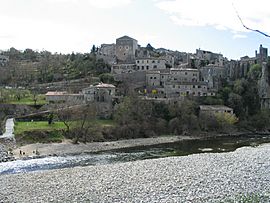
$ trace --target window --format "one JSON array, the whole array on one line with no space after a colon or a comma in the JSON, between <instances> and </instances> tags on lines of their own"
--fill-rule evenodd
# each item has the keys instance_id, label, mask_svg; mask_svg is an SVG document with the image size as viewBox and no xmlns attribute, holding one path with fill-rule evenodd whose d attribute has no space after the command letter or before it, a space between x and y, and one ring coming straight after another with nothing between
<instances>
[{"instance_id":1,"label":"window","mask_svg":"<svg viewBox=\"0 0 270 203\"><path fill-rule=\"evenodd\" d=\"M155 69L158 67L155 65L152 67Z\"/></svg>"},{"instance_id":2,"label":"window","mask_svg":"<svg viewBox=\"0 0 270 203\"><path fill-rule=\"evenodd\" d=\"M194 88L197 86L193 85L193 89Z\"/></svg>"},{"instance_id":3,"label":"window","mask_svg":"<svg viewBox=\"0 0 270 203\"><path fill-rule=\"evenodd\" d=\"M119 46L119 50L123 49L122 48L122 46Z\"/></svg>"},{"instance_id":4,"label":"window","mask_svg":"<svg viewBox=\"0 0 270 203\"><path fill-rule=\"evenodd\" d=\"M129 48L129 46L124 47L126 48L127 51Z\"/></svg>"},{"instance_id":5,"label":"window","mask_svg":"<svg viewBox=\"0 0 270 203\"><path fill-rule=\"evenodd\" d=\"M155 76L154 79L157 79Z\"/></svg>"},{"instance_id":6,"label":"window","mask_svg":"<svg viewBox=\"0 0 270 203\"><path fill-rule=\"evenodd\" d=\"M162 76L162 79L164 79L164 76Z\"/></svg>"},{"instance_id":7,"label":"window","mask_svg":"<svg viewBox=\"0 0 270 203\"><path fill-rule=\"evenodd\" d=\"M175 85L173 85L173 88L175 88Z\"/></svg>"},{"instance_id":8,"label":"window","mask_svg":"<svg viewBox=\"0 0 270 203\"><path fill-rule=\"evenodd\" d=\"M201 88L200 84L199 86L198 84L198 88Z\"/></svg>"},{"instance_id":9,"label":"window","mask_svg":"<svg viewBox=\"0 0 270 203\"><path fill-rule=\"evenodd\" d=\"M146 69L149 70L149 66L146 66Z\"/></svg>"},{"instance_id":10,"label":"window","mask_svg":"<svg viewBox=\"0 0 270 203\"><path fill-rule=\"evenodd\" d=\"M185 72L185 75L187 75L187 72Z\"/></svg>"},{"instance_id":11,"label":"window","mask_svg":"<svg viewBox=\"0 0 270 203\"><path fill-rule=\"evenodd\" d=\"M141 69L144 70L144 66L142 66Z\"/></svg>"},{"instance_id":12,"label":"window","mask_svg":"<svg viewBox=\"0 0 270 203\"><path fill-rule=\"evenodd\" d=\"M138 63L140 63L139 59L137 62Z\"/></svg>"},{"instance_id":13,"label":"window","mask_svg":"<svg viewBox=\"0 0 270 203\"><path fill-rule=\"evenodd\" d=\"M153 60L152 63L155 63L155 60Z\"/></svg>"},{"instance_id":14,"label":"window","mask_svg":"<svg viewBox=\"0 0 270 203\"><path fill-rule=\"evenodd\" d=\"M160 63L160 60L159 60L156 62Z\"/></svg>"},{"instance_id":15,"label":"window","mask_svg":"<svg viewBox=\"0 0 270 203\"><path fill-rule=\"evenodd\" d=\"M153 79L153 77L150 77L150 79Z\"/></svg>"}]
</instances>

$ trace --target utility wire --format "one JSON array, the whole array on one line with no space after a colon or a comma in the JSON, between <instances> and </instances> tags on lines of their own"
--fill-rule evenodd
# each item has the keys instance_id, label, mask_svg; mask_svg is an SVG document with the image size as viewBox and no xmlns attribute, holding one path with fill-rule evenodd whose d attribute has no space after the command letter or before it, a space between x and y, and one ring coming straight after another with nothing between
<instances>
[{"instance_id":1,"label":"utility wire","mask_svg":"<svg viewBox=\"0 0 270 203\"><path fill-rule=\"evenodd\" d=\"M233 3L232 4L232 5L235 11L237 16L244 28L246 28L248 30L252 31L257 32L265 36L265 37L269 37L270 39L270 35L267 34L259 30L250 28L246 26L243 22L243 21L238 12Z\"/></svg>"}]
</instances>

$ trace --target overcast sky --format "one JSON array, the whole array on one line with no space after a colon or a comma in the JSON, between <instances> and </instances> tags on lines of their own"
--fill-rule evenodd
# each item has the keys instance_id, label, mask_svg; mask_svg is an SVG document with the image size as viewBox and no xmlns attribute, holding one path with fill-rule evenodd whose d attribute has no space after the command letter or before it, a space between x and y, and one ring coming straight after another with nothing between
<instances>
[{"instance_id":1,"label":"overcast sky","mask_svg":"<svg viewBox=\"0 0 270 203\"><path fill-rule=\"evenodd\" d=\"M234 7L236 8L246 25L251 28L258 29L270 34L270 19L269 0L259 0L255 1L247 0L0 0L0 17L1 21L0 38L0 49L4 50L13 47L22 50L26 48L31 48L35 50L47 50L53 52L69 53L73 52L89 52L93 44L98 45L105 43L115 43L116 38L126 35L137 39L140 45L145 46L149 43L156 48L162 47L170 49L194 53L197 48L208 50L215 52L220 53L229 58L237 59L244 55L254 56L254 51L262 44L269 49L270 39L259 34L245 30L237 17Z\"/></svg>"}]
</instances>

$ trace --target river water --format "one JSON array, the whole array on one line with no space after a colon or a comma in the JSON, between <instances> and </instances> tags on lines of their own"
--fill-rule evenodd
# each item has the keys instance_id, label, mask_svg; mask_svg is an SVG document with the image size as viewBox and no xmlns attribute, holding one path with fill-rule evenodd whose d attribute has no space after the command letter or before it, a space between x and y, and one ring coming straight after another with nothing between
<instances>
[{"instance_id":1,"label":"river water","mask_svg":"<svg viewBox=\"0 0 270 203\"><path fill-rule=\"evenodd\" d=\"M96 153L87 153L74 156L54 156L42 158L23 160L16 160L16 161L0 163L0 174L27 173L27 172L72 167L80 166L97 165L109 164L147 159L159 158L171 156L184 156L196 153L225 153L246 146L255 147L263 143L270 143L270 137L251 135L253 136L233 137L221 137L202 140L191 140L167 144L162 144L153 146L129 148Z\"/></svg>"}]
</instances>

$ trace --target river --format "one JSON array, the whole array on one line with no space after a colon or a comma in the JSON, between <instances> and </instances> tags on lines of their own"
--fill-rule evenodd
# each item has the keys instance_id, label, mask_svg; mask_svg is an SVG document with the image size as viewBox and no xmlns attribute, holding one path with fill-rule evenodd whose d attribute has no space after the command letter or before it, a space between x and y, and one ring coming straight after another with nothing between
<instances>
[{"instance_id":1,"label":"river","mask_svg":"<svg viewBox=\"0 0 270 203\"><path fill-rule=\"evenodd\" d=\"M122 162L127 162L146 159L160 158L174 156L185 156L198 153L224 153L232 151L245 146L255 147L261 144L270 142L270 138L266 136L262 136L252 135L253 136L231 137L221 137L202 140L188 140L174 143L157 145L144 147L138 147L123 149L119 149L96 153L87 153L71 156L53 156L41 158L21 160L0 163L0 175L4 174L25 173L33 171L57 169L62 168L67 168L79 166L97 165L112 164Z\"/></svg>"}]
</instances>

